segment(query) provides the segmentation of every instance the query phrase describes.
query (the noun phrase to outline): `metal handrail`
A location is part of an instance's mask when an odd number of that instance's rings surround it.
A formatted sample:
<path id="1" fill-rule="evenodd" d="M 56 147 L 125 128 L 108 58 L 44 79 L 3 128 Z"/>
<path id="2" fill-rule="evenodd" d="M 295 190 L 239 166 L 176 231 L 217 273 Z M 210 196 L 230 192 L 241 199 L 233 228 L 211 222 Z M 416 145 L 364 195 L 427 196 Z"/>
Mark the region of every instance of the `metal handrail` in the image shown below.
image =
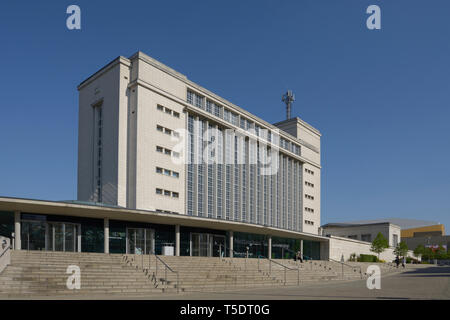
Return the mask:
<path id="1" fill-rule="evenodd" d="M 171 272 L 176 274 L 177 280 L 177 293 L 179 293 L 179 272 L 174 270 L 165 262 L 159 257 L 156 255 L 155 254 L 156 260 L 156 277 L 157 275 L 157 261 L 159 260 L 165 267 L 165 278 L 166 290 L 167 288 L 167 270 L 171 271 Z"/>
<path id="2" fill-rule="evenodd" d="M 287 282 L 286 277 L 287 270 L 292 271 L 298 270 L 297 271 L 297 285 L 301 284 L 300 283 L 300 269 L 298 265 L 297 268 L 298 269 L 292 268 L 291 268 L 280 263 L 269 258 L 259 255 L 258 256 L 258 271 L 260 271 L 259 268 L 259 260 L 260 258 L 267 259 L 269 262 L 269 273 L 272 277 L 272 263 L 274 263 L 284 268 L 284 284 L 285 286 Z"/>
<path id="3" fill-rule="evenodd" d="M 361 276 L 361 278 L 363 278 L 362 267 L 358 266 L 352 266 L 343 262 L 329 258 L 329 261 L 338 263 L 342 265 L 342 278 L 344 278 L 344 266 L 346 266 L 353 269 L 353 272 L 355 269 L 359 269 L 359 272 Z"/>

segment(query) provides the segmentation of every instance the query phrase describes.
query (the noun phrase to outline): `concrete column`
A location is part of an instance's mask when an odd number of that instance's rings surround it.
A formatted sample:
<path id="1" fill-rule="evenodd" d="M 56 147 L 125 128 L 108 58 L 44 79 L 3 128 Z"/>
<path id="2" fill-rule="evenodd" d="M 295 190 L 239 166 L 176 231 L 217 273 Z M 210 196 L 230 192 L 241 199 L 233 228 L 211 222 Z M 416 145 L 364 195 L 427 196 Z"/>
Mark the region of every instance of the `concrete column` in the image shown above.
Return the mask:
<path id="1" fill-rule="evenodd" d="M 233 245 L 234 237 L 233 231 L 229 231 L 229 256 L 232 257 L 233 257 L 233 253 L 234 247 Z"/>
<path id="2" fill-rule="evenodd" d="M 21 226 L 20 211 L 15 211 L 14 215 L 15 223 L 15 245 L 14 249 L 17 250 L 21 250 Z"/>
<path id="3" fill-rule="evenodd" d="M 104 253 L 109 253 L 109 218 L 104 218 Z"/>
<path id="4" fill-rule="evenodd" d="M 271 259 L 272 257 L 272 238 L 269 234 L 268 241 L 268 258 Z"/>
<path id="5" fill-rule="evenodd" d="M 180 256 L 180 225 L 176 225 L 175 228 L 175 256 Z"/>
<path id="6" fill-rule="evenodd" d="M 300 240 L 300 251 L 302 259 L 303 259 L 303 240 Z"/>

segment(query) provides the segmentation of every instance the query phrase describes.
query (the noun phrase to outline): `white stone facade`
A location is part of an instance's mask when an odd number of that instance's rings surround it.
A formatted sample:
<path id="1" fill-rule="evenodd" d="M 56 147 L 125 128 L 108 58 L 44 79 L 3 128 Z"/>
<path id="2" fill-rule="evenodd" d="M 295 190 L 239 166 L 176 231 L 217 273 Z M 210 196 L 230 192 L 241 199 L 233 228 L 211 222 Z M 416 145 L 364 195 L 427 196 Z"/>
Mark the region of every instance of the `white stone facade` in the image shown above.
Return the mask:
<path id="1" fill-rule="evenodd" d="M 119 57 L 90 77 L 79 85 L 79 135 L 78 168 L 78 200 L 99 202 L 130 208 L 184 214 L 188 214 L 188 203 L 195 203 L 190 214 L 220 219 L 231 219 L 309 233 L 318 234 L 320 223 L 320 132 L 298 118 L 272 125 L 192 82 L 183 75 L 138 51 L 130 58 Z M 234 206 L 233 201 L 239 197 L 231 195 L 231 202 L 227 203 L 225 168 L 220 171 L 217 166 L 205 169 L 201 185 L 196 170 L 194 193 L 188 191 L 187 165 L 174 163 L 166 152 L 173 154 L 180 141 L 173 137 L 176 129 L 188 130 L 189 116 L 197 121 L 203 121 L 207 127 L 238 130 L 245 118 L 244 133 L 246 146 L 250 145 L 251 134 L 247 128 L 277 132 L 286 145 L 278 150 L 291 175 L 287 174 L 280 184 L 274 184 L 276 193 L 284 198 L 283 180 L 286 184 L 287 195 L 283 203 L 276 207 L 273 193 L 267 200 L 261 196 L 266 181 L 250 170 L 239 169 L 239 193 L 244 200 Z M 188 91 L 193 92 L 203 99 L 200 105 L 188 100 Z M 225 109 L 236 116 L 236 123 L 226 120 Z M 211 103 L 221 109 L 216 114 L 207 108 L 206 103 Z M 213 210 L 197 214 L 202 206 Z M 188 192 L 191 198 L 190 202 L 186 199 Z M 208 189 L 212 182 L 214 188 Z"/>

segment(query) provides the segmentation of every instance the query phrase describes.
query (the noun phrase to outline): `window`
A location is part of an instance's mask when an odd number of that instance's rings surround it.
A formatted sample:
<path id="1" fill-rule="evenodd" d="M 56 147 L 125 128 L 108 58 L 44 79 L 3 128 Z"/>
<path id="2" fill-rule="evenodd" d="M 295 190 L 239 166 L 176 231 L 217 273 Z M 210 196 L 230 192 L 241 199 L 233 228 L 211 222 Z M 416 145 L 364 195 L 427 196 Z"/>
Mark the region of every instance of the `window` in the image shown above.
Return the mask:
<path id="1" fill-rule="evenodd" d="M 156 194 L 162 194 L 162 189 L 158 188 L 156 188 Z"/>
<path id="2" fill-rule="evenodd" d="M 393 245 L 395 248 L 398 244 L 398 236 L 399 235 L 395 234 L 393 236 Z"/>
<path id="3" fill-rule="evenodd" d="M 349 235 L 348 238 L 351 239 L 357 240 L 358 238 L 358 236 L 356 235 Z"/>
<path id="4" fill-rule="evenodd" d="M 314 209 L 306 207 L 305 208 L 306 213 L 307 212 L 314 213 Z"/>
<path id="5" fill-rule="evenodd" d="M 173 131 L 173 136 L 179 138 L 180 136 L 179 132 Z"/>
<path id="6" fill-rule="evenodd" d="M 171 130 L 167 128 L 164 129 L 165 134 L 171 135 L 172 134 L 172 130 Z"/>
<path id="7" fill-rule="evenodd" d="M 173 111 L 173 116 L 177 118 L 180 118 L 180 114 L 177 112 Z"/>
<path id="8" fill-rule="evenodd" d="M 172 153 L 175 158 L 179 158 L 180 157 L 180 153 L 176 152 L 172 152 Z"/>
<path id="9" fill-rule="evenodd" d="M 204 99 L 205 98 L 189 90 L 187 92 L 187 102 L 195 106 L 203 109 Z"/>
<path id="10" fill-rule="evenodd" d="M 305 198 L 310 200 L 314 200 L 314 196 L 308 195 L 310 194 L 305 194 Z"/>
<path id="11" fill-rule="evenodd" d="M 170 176 L 171 175 L 171 171 L 167 169 L 164 169 L 164 175 Z"/>
<path id="12" fill-rule="evenodd" d="M 170 196 L 171 192 L 167 190 L 164 190 L 164 195 L 166 196 Z"/>
<path id="13" fill-rule="evenodd" d="M 167 155 L 170 155 L 171 154 L 171 150 L 167 149 L 164 149 L 164 153 Z"/>
<path id="14" fill-rule="evenodd" d="M 162 168 L 158 167 L 156 167 L 156 173 L 158 173 L 162 174 L 163 170 Z"/>
<path id="15" fill-rule="evenodd" d="M 179 193 L 177 192 L 172 192 L 172 197 L 177 198 L 179 198 Z"/>
<path id="16" fill-rule="evenodd" d="M 168 108 L 165 108 L 165 112 L 168 114 L 172 114 L 172 110 Z"/>
<path id="17" fill-rule="evenodd" d="M 164 110 L 164 107 L 160 105 L 157 105 L 157 110 L 162 111 Z"/>
<path id="18" fill-rule="evenodd" d="M 361 236 L 361 240 L 367 242 L 372 242 L 371 235 L 372 234 L 362 234 Z"/>
<path id="19" fill-rule="evenodd" d="M 314 187 L 314 184 L 311 183 L 307 181 L 305 181 L 305 185 L 310 187 Z"/>
<path id="20" fill-rule="evenodd" d="M 173 177 L 179 178 L 179 173 L 177 172 L 172 172 Z"/>
<path id="21" fill-rule="evenodd" d="M 157 130 L 161 132 L 163 131 L 163 127 L 159 125 L 157 125 Z"/>
<path id="22" fill-rule="evenodd" d="M 159 146 L 156 146 L 156 151 L 162 153 L 163 152 L 163 148 Z"/>

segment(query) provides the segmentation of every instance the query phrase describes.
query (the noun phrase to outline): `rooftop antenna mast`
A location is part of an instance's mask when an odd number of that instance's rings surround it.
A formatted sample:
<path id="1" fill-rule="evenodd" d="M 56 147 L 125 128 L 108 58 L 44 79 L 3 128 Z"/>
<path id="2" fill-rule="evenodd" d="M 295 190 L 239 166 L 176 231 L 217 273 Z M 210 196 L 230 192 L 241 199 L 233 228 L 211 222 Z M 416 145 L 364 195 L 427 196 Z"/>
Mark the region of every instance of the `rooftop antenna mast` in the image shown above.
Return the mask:
<path id="1" fill-rule="evenodd" d="M 295 100 L 295 96 L 290 89 L 282 96 L 282 100 L 286 105 L 286 110 L 287 112 L 286 115 L 288 121 L 291 117 L 291 108 L 292 104 Z"/>

